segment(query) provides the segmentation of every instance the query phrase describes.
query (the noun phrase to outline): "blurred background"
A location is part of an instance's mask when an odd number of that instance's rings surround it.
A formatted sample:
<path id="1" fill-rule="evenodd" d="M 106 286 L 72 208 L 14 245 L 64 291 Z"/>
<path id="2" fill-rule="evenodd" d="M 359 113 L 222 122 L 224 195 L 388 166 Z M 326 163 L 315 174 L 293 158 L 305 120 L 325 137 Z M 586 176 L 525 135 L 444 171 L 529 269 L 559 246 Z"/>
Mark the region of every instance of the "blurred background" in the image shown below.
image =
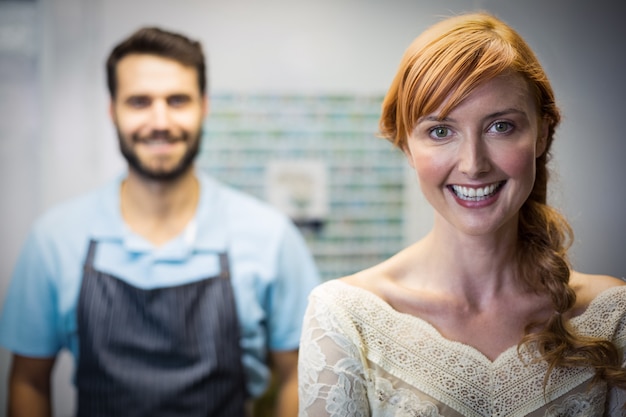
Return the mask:
<path id="1" fill-rule="evenodd" d="M 431 215 L 401 154 L 376 135 L 380 104 L 404 51 L 415 36 L 440 17 L 473 10 L 489 10 L 516 28 L 535 50 L 551 78 L 564 118 L 554 149 L 551 202 L 568 216 L 577 234 L 571 257 L 577 270 L 626 276 L 626 231 L 622 205 L 626 176 L 624 129 L 626 86 L 624 79 L 626 26 L 622 23 L 626 4 L 605 0 L 575 3 L 567 0 L 318 0 L 314 2 L 298 0 L 0 0 L 0 225 L 0 304 L 4 298 L 13 266 L 33 219 L 53 204 L 97 186 L 120 172 L 124 166 L 107 112 L 104 61 L 112 46 L 142 25 L 158 25 L 202 41 L 208 59 L 211 106 L 198 165 L 220 179 L 279 206 L 296 220 L 311 247 L 324 279 L 331 279 L 375 264 L 421 236 L 430 228 Z M 55 416 L 72 416 L 74 392 L 69 381 L 72 370 L 70 358 L 62 355 L 55 371 Z M 0 417 L 5 411 L 9 353 L 0 349 Z"/>

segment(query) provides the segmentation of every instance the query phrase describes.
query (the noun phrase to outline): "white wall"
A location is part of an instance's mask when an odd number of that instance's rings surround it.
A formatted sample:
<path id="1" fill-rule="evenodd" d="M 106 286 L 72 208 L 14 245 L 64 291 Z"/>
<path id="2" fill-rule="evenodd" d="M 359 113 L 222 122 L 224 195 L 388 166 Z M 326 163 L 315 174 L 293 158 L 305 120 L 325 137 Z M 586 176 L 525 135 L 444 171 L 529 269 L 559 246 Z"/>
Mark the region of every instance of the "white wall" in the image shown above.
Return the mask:
<path id="1" fill-rule="evenodd" d="M 33 218 L 39 213 L 39 204 L 41 168 L 38 159 L 40 116 L 41 111 L 38 104 L 37 33 L 37 11 L 34 4 L 0 2 L 0 190 L 1 194 L 0 217 L 0 300 L 4 299 L 11 269 Z M 5 415 L 6 379 L 9 361 L 9 356 L 7 352 L 0 350 L 0 415 Z"/>
<path id="2" fill-rule="evenodd" d="M 50 205 L 107 180 L 123 166 L 107 115 L 107 101 L 103 68 L 105 57 L 112 45 L 141 25 L 154 24 L 177 30 L 202 40 L 209 57 L 211 90 L 215 91 L 328 92 L 364 93 L 385 91 L 407 44 L 427 25 L 442 15 L 481 8 L 493 11 L 516 27 L 535 49 L 551 77 L 565 117 L 556 145 L 554 200 L 571 218 L 578 239 L 573 251 L 578 269 L 626 276 L 626 232 L 621 205 L 624 191 L 626 143 L 622 138 L 626 90 L 622 75 L 624 66 L 623 43 L 626 33 L 622 20 L 624 6 L 605 0 L 580 4 L 565 0 L 486 0 L 470 2 L 466 0 L 316 0 L 247 0 L 229 1 L 207 0 L 46 0 L 32 3 L 0 1 L 0 72 L 20 68 L 14 55 L 2 54 L 3 28 L 16 22 L 33 37 L 39 73 L 32 81 L 17 73 L 10 75 L 30 92 L 19 100 L 7 81 L 0 84 L 0 108 L 11 108 L 12 112 L 0 114 L 0 184 L 4 199 L 0 209 L 0 299 L 4 298 L 10 272 L 31 220 Z M 59 416 L 71 415 L 71 390 L 66 382 L 71 372 L 70 361 L 64 356 L 56 374 L 56 408 Z M 410 238 L 418 237 L 429 225 L 428 209 L 418 204 L 415 210 L 425 214 L 411 225 Z M 0 350 L 0 387 L 4 387 L 8 364 L 8 353 Z M 3 409 L 7 398 L 0 388 L 0 405 Z"/>

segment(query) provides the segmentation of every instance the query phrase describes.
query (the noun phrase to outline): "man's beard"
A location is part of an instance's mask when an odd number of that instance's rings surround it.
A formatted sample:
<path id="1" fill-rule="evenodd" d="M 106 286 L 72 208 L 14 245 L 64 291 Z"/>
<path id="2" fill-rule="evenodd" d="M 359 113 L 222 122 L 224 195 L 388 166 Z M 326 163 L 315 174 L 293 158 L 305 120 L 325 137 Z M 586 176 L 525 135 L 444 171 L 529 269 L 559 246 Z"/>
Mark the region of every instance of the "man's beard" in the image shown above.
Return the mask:
<path id="1" fill-rule="evenodd" d="M 179 140 L 187 143 L 190 145 L 177 165 L 168 170 L 160 169 L 153 169 L 142 164 L 138 156 L 124 138 L 122 134 L 116 126 L 120 150 L 127 162 L 130 168 L 142 177 L 146 179 L 165 182 L 173 181 L 179 178 L 190 169 L 200 149 L 200 143 L 203 132 L 200 127 L 195 137 L 191 137 L 188 132 L 183 132 L 180 137 L 174 138 L 167 133 L 153 132 L 150 137 L 159 136 L 161 139 L 170 141 Z M 151 138 L 140 138 L 137 134 L 133 134 L 130 138 L 131 144 L 149 140 Z"/>

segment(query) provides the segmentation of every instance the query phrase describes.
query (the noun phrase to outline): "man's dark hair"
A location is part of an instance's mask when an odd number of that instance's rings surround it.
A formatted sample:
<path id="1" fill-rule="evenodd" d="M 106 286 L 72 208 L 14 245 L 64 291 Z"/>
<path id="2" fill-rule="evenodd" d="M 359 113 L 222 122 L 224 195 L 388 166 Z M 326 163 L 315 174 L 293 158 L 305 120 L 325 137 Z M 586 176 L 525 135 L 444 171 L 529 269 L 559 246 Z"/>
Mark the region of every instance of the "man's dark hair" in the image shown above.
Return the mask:
<path id="1" fill-rule="evenodd" d="M 174 60 L 186 66 L 194 67 L 197 73 L 200 92 L 204 95 L 207 87 L 205 60 L 200 42 L 192 40 L 183 35 L 167 31 L 154 27 L 147 27 L 138 30 L 115 47 L 110 54 L 106 62 L 107 84 L 111 97 L 115 98 L 117 87 L 117 80 L 116 67 L 120 60 L 129 54 L 150 54 Z"/>

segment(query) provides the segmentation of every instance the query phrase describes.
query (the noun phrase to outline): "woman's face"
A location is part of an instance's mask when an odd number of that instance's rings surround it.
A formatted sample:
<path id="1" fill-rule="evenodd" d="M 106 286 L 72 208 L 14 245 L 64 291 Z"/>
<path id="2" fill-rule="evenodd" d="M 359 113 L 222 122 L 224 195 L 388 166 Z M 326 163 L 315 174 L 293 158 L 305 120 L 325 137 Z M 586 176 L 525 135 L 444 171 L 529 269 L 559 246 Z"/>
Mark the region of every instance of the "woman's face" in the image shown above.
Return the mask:
<path id="1" fill-rule="evenodd" d="M 416 171 L 422 191 L 439 216 L 454 228 L 469 235 L 482 235 L 499 231 L 505 226 L 516 227 L 518 211 L 531 192 L 535 178 L 535 160 L 544 150 L 548 128 L 540 126 L 534 101 L 525 79 L 515 74 L 507 74 L 486 82 L 476 89 L 444 118 L 440 119 L 438 111 L 420 118 L 409 136 L 405 152 L 410 164 Z"/>

